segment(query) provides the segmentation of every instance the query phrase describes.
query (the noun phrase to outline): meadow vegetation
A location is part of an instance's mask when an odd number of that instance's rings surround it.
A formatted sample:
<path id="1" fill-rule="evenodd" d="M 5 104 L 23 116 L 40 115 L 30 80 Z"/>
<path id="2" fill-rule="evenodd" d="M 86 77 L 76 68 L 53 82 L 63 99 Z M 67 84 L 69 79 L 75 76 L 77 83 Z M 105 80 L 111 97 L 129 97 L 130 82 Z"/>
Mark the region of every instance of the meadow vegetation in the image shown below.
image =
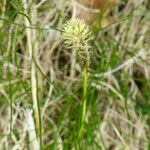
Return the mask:
<path id="1" fill-rule="evenodd" d="M 86 20 L 83 16 L 76 15 L 77 7 L 86 11 L 87 7 L 78 1 L 70 0 L 1 0 L 0 3 L 0 150 L 63 150 L 149 150 L 150 148 L 150 10 L 150 4 L 149 0 L 118 0 L 110 9 L 106 16 L 104 11 L 98 11 L 98 8 L 91 10 L 96 14 Z M 63 36 L 64 29 L 67 21 L 75 19 L 77 16 L 87 25 L 86 29 L 90 32 L 91 36 L 88 52 L 80 53 L 76 44 L 70 47 L 66 46 L 65 39 Z M 83 41 L 79 40 L 81 48 L 90 37 L 88 35 Z M 88 56 L 88 64 L 86 67 L 84 62 Z M 71 43 L 74 39 L 70 37 Z"/>

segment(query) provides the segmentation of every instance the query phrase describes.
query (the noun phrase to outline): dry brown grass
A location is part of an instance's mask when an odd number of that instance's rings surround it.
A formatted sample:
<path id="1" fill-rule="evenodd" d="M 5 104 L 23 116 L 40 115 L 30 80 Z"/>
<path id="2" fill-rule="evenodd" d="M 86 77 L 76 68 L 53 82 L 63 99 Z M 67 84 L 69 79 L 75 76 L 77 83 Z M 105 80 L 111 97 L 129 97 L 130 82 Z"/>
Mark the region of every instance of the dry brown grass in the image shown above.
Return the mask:
<path id="1" fill-rule="evenodd" d="M 42 122 L 43 143 L 44 149 L 75 149 L 75 140 L 82 94 L 81 87 L 81 65 L 79 61 L 75 59 L 75 55 L 72 50 L 67 50 L 64 46 L 60 31 L 63 27 L 65 21 L 76 16 L 74 1 L 66 0 L 60 0 L 22 1 L 20 4 L 18 0 L 9 1 L 5 0 L 0 6 L 1 11 L 0 22 L 0 72 L 0 118 L 0 149 L 9 149 L 13 150 L 34 149 L 38 150 L 40 142 L 39 138 L 40 130 L 38 110 L 37 102 L 40 101 L 40 106 Z M 138 1 L 140 0 L 129 0 L 126 2 L 120 1 L 112 10 L 111 15 L 120 18 L 116 22 L 102 28 L 96 30 L 96 37 L 92 47 L 92 56 L 90 66 L 88 96 L 89 102 L 86 117 L 86 122 L 85 135 L 81 143 L 83 149 L 109 149 L 118 150 L 122 149 L 129 150 L 144 150 L 148 149 L 149 139 L 149 124 L 148 126 L 149 114 L 150 96 L 147 91 L 150 89 L 150 52 L 149 48 L 150 22 L 148 0 Z M 10 122 L 11 118 L 11 114 L 10 107 L 12 101 L 12 122 Z M 13 132 L 10 136 L 10 127 L 12 123 Z M 37 112 L 33 116 L 33 111 Z M 37 133 L 34 128 L 38 129 Z"/>

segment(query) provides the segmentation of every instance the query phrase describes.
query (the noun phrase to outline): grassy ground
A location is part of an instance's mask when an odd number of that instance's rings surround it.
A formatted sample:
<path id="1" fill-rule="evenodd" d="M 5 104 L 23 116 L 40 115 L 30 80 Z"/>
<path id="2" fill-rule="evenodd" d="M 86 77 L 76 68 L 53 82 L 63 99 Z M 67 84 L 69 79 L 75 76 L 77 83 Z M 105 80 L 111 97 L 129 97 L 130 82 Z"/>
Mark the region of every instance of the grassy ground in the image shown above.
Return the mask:
<path id="1" fill-rule="evenodd" d="M 3 150 L 43 149 L 48 150 L 73 150 L 77 149 L 88 150 L 149 150 L 150 148 L 150 43 L 150 4 L 149 0 L 120 0 L 112 10 L 111 14 L 118 18 L 116 22 L 104 27 L 97 25 L 94 27 L 89 25 L 95 37 L 92 43 L 87 88 L 87 106 L 82 139 L 77 139 L 82 111 L 83 94 L 82 71 L 82 65 L 80 60 L 74 58 L 74 53 L 72 49 L 67 49 L 64 44 L 60 30 L 62 30 L 66 21 L 70 19 L 72 15 L 72 7 L 73 3 L 69 0 L 33 0 L 4 0 L 0 2 L 0 119 L 0 149 Z M 100 15 L 97 19 L 100 23 L 104 18 Z"/>

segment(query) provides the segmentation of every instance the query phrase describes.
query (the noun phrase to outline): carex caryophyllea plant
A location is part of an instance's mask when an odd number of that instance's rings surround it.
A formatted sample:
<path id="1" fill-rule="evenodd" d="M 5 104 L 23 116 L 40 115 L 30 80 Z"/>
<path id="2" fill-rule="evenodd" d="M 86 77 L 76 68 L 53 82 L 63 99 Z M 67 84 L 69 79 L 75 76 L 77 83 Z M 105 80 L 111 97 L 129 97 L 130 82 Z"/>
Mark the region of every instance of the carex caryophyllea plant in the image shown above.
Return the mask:
<path id="1" fill-rule="evenodd" d="M 84 20 L 76 19 L 72 20 L 67 21 L 65 25 L 63 31 L 62 29 L 63 33 L 63 37 L 65 41 L 66 46 L 67 48 L 71 48 L 77 52 L 77 54 L 82 58 L 80 59 L 87 60 L 87 62 L 89 58 L 89 54 L 90 42 L 93 38 L 92 34 L 90 30 L 86 24 L 85 24 Z"/>
<path id="2" fill-rule="evenodd" d="M 79 129 L 78 135 L 78 139 L 82 139 L 81 138 L 83 134 L 83 131 L 85 119 L 87 98 L 86 97 L 87 93 L 87 89 L 88 71 L 89 57 L 89 53 L 90 43 L 93 38 L 92 32 L 90 30 L 83 20 L 77 19 L 73 19 L 75 20 L 70 20 L 66 22 L 62 31 L 62 35 L 64 39 L 64 42 L 67 48 L 71 49 L 76 51 L 78 58 L 79 56 L 83 63 L 83 101 L 82 106 L 81 123 Z"/>

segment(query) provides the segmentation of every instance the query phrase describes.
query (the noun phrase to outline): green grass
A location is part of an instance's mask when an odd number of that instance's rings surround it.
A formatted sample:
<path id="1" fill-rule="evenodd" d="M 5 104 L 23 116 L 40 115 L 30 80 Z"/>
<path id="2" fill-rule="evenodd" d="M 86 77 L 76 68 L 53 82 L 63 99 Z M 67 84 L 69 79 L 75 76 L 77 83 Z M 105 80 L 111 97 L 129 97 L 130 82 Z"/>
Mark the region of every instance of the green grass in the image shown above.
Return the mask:
<path id="1" fill-rule="evenodd" d="M 82 134 L 82 138 L 78 141 L 78 131 L 81 126 L 81 122 L 83 98 L 83 82 L 82 65 L 80 61 L 76 60 L 74 68 L 71 68 L 72 61 L 72 49 L 66 49 L 60 30 L 64 27 L 65 22 L 71 18 L 71 9 L 70 2 L 63 0 L 62 3 L 57 1 L 48 0 L 43 3 L 36 1 L 30 3 L 29 1 L 5 0 L 0 3 L 0 119 L 0 149 L 27 149 L 60 150 L 81 149 L 85 150 L 130 149 L 139 149 L 150 150 L 150 67 L 150 47 L 149 43 L 150 31 L 149 27 L 150 21 L 149 4 L 148 0 L 137 1 L 136 5 L 132 0 L 124 1 L 120 1 L 112 10 L 112 15 L 118 17 L 119 22 L 110 24 L 106 27 L 89 27 L 95 36 L 91 46 L 90 53 L 89 73 L 88 75 L 86 101 L 86 111 L 84 124 Z M 102 22 L 102 14 L 96 18 L 98 22 Z M 70 76 L 71 69 L 75 72 L 74 77 Z"/>

